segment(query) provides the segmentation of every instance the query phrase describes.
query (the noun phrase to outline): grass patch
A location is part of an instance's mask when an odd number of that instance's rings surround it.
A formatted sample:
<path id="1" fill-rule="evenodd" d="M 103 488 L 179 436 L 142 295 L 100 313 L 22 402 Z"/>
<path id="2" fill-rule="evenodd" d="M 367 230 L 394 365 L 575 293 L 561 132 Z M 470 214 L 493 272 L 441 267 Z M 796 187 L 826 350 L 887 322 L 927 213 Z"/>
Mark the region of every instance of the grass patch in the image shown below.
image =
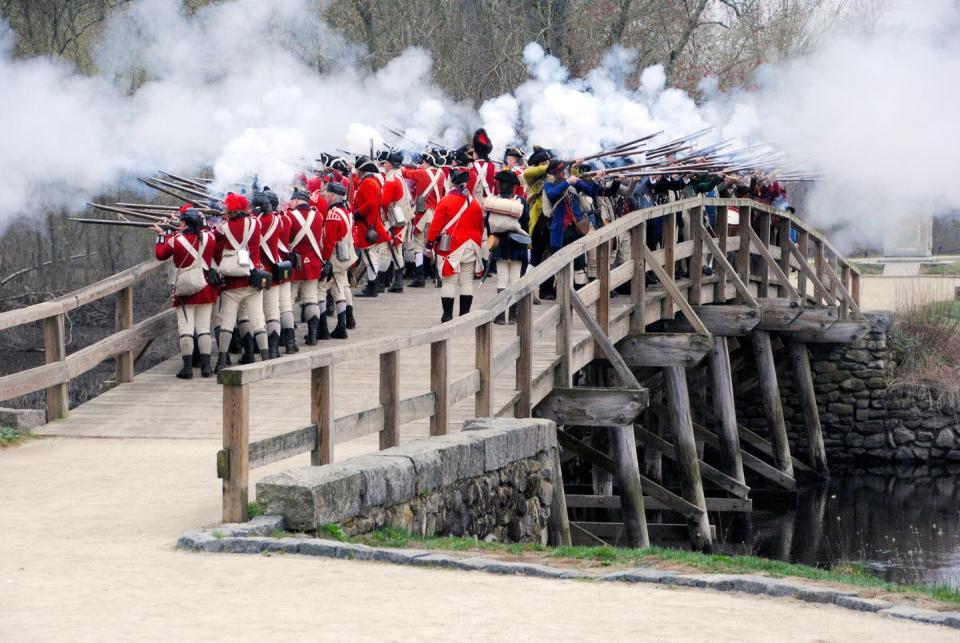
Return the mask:
<path id="1" fill-rule="evenodd" d="M 882 275 L 884 271 L 884 264 L 866 263 L 858 263 L 854 262 L 853 265 L 861 274 L 866 276 L 877 275 Z"/>
<path id="2" fill-rule="evenodd" d="M 336 524 L 328 524 L 321 526 L 318 530 L 318 536 L 330 538 L 342 542 L 347 542 L 351 540 L 349 536 Z"/>
<path id="3" fill-rule="evenodd" d="M 421 537 L 393 528 L 385 528 L 357 538 L 347 538 L 340 528 L 335 528 L 341 539 L 380 547 L 431 549 L 454 551 L 481 551 L 512 555 L 534 554 L 550 558 L 590 562 L 602 567 L 613 566 L 654 566 L 658 563 L 668 563 L 713 573 L 759 573 L 774 577 L 790 577 L 841 584 L 879 591 L 915 595 L 960 606 L 960 590 L 944 585 L 894 583 L 877 578 L 862 566 L 854 564 L 842 565 L 829 569 L 808 566 L 752 556 L 738 556 L 702 553 L 683 550 L 655 547 L 640 549 L 577 546 L 565 547 L 548 547 L 534 543 L 498 543 L 460 537 Z"/>
<path id="4" fill-rule="evenodd" d="M 5 448 L 14 447 L 19 445 L 33 437 L 29 432 L 21 432 L 11 427 L 3 426 L 5 427 L 0 427 L 0 448 Z"/>
<path id="5" fill-rule="evenodd" d="M 923 263 L 920 267 L 920 275 L 939 276 L 960 276 L 960 262 L 954 263 Z"/>
<path id="6" fill-rule="evenodd" d="M 259 502 L 249 502 L 247 506 L 247 515 L 249 519 L 264 515 L 266 510 L 266 506 Z"/>

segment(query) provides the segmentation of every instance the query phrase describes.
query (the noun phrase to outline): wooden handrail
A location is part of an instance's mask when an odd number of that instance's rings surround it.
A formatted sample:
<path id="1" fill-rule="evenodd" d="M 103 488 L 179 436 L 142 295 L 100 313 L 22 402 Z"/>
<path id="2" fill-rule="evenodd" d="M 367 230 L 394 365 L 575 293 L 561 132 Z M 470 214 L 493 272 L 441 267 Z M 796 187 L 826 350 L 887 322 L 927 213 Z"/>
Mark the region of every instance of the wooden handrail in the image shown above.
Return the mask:
<path id="1" fill-rule="evenodd" d="M 226 368 L 218 373 L 218 382 L 227 385 L 242 385 L 356 359 L 370 359 L 386 352 L 424 346 L 440 341 L 449 340 L 463 331 L 470 330 L 487 323 L 529 294 L 579 256 L 629 232 L 642 223 L 687 209 L 708 205 L 754 208 L 790 220 L 795 227 L 806 231 L 815 239 L 821 238 L 818 231 L 791 214 L 748 199 L 711 199 L 696 197 L 632 212 L 562 248 L 531 270 L 517 283 L 492 298 L 480 309 L 441 325 L 434 326 L 400 336 L 388 336 L 311 352 L 291 355 L 268 361 Z M 690 256 L 693 251 L 691 240 L 677 245 L 674 259 L 679 260 Z M 841 265 L 849 266 L 852 274 L 859 276 L 857 269 L 840 255 L 836 256 Z M 652 254 L 665 262 L 662 250 Z M 825 239 L 824 247 L 833 248 Z"/>
<path id="2" fill-rule="evenodd" d="M 156 260 L 149 260 L 102 280 L 52 300 L 23 308 L 0 313 L 0 331 L 38 321 L 43 323 L 45 365 L 0 377 L 0 400 L 10 399 L 46 388 L 47 421 L 65 418 L 69 412 L 68 382 L 110 358 L 117 358 L 116 382 L 128 382 L 133 380 L 135 349 L 176 325 L 174 312 L 171 308 L 138 323 L 133 324 L 133 287 L 160 270 L 165 264 Z M 116 295 L 116 332 L 109 336 L 68 356 L 65 344 L 65 322 L 67 313 L 83 305 L 97 301 L 111 295 Z"/>

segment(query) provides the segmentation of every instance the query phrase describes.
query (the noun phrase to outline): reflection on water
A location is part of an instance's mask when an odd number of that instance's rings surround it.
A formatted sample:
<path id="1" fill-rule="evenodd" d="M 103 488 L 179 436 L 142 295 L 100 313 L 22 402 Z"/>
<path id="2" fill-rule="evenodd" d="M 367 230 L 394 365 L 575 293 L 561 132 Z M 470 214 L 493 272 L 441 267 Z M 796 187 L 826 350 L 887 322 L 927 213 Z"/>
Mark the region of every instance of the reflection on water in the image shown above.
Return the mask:
<path id="1" fill-rule="evenodd" d="M 960 476 L 954 471 L 933 471 L 922 468 L 880 472 L 856 470 L 835 471 L 829 484 L 807 487 L 786 503 L 755 502 L 752 531 L 738 548 L 729 539 L 724 549 L 742 551 L 746 548 L 761 556 L 817 566 L 830 566 L 845 562 L 860 562 L 887 581 L 944 583 L 960 588 Z"/>

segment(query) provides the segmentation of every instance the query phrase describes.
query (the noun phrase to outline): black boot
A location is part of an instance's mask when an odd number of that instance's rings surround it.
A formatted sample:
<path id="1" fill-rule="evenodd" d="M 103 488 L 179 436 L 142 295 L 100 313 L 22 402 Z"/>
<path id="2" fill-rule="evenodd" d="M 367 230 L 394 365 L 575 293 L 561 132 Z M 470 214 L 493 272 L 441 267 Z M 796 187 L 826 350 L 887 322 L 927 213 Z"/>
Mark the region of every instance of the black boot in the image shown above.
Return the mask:
<path id="1" fill-rule="evenodd" d="M 231 365 L 231 361 L 228 353 L 222 352 L 218 352 L 218 358 L 215 369 L 214 368 L 215 372 L 219 372 L 223 368 Z"/>
<path id="2" fill-rule="evenodd" d="M 272 358 L 271 357 L 269 353 L 269 350 L 261 350 L 260 353 L 261 361 L 267 361 Z"/>
<path id="3" fill-rule="evenodd" d="M 276 332 L 271 332 L 268 336 L 268 351 L 271 359 L 280 357 L 279 348 L 280 339 L 280 335 Z"/>
<path id="4" fill-rule="evenodd" d="M 325 314 L 317 319 L 318 324 L 317 335 L 318 340 L 330 340 L 330 335 L 327 324 L 327 320 Z"/>
<path id="5" fill-rule="evenodd" d="M 192 355 L 188 356 L 182 356 L 183 365 L 180 371 L 175 376 L 181 379 L 193 379 L 193 368 L 192 363 L 193 359 Z"/>
<path id="6" fill-rule="evenodd" d="M 346 308 L 346 329 L 356 329 L 356 321 L 353 314 L 353 306 L 349 304 Z"/>
<path id="7" fill-rule="evenodd" d="M 243 351 L 242 355 L 238 363 L 242 365 L 253 363 L 255 359 L 256 343 L 253 335 L 248 333 L 244 336 L 242 341 Z"/>
<path id="8" fill-rule="evenodd" d="M 403 272 L 400 270 L 396 270 L 394 273 L 393 282 L 389 289 L 389 292 L 394 293 L 402 293 L 404 289 L 403 278 Z"/>
<path id="9" fill-rule="evenodd" d="M 508 323 L 508 322 L 504 313 L 500 313 L 494 318 L 494 323 L 498 325 L 504 325 Z M 504 291 L 498 287 L 497 292 L 498 294 Z"/>
<path id="10" fill-rule="evenodd" d="M 240 333 L 238 328 L 234 328 L 231 336 L 231 340 L 228 349 L 228 353 L 232 353 L 236 354 L 242 352 L 243 348 L 241 337 Z"/>
<path id="11" fill-rule="evenodd" d="M 283 336 L 283 342 L 285 346 L 285 353 L 290 354 L 297 353 L 299 349 L 296 342 L 296 338 L 295 329 L 291 328 L 286 329 L 282 329 L 281 334 Z"/>
<path id="12" fill-rule="evenodd" d="M 312 317 L 307 322 L 308 331 L 305 340 L 305 344 L 309 346 L 314 346 L 317 342 L 317 333 L 320 318 L 316 317 Z"/>
<path id="13" fill-rule="evenodd" d="M 392 277 L 392 272 L 378 272 L 377 281 L 378 293 L 385 293 Z M 390 270 L 392 271 L 392 265 Z"/>
<path id="14" fill-rule="evenodd" d="M 376 278 L 372 280 L 368 280 L 362 291 L 355 296 L 359 297 L 377 297 L 379 293 L 378 284 L 378 279 Z"/>
<path id="15" fill-rule="evenodd" d="M 414 276 L 410 284 L 410 287 L 415 288 L 425 288 L 424 266 L 420 265 L 415 267 L 413 272 Z"/>
<path id="16" fill-rule="evenodd" d="M 335 316 L 335 305 L 330 290 L 328 290 L 326 297 L 326 315 L 331 316 Z"/>
<path id="17" fill-rule="evenodd" d="M 459 301 L 459 315 L 462 316 L 468 314 L 470 310 L 472 304 L 473 296 L 461 295 Z"/>
<path id="18" fill-rule="evenodd" d="M 441 323 L 447 322 L 452 320 L 453 316 L 454 298 L 442 297 L 441 296 L 441 300 L 443 312 L 441 319 Z"/>
<path id="19" fill-rule="evenodd" d="M 509 307 L 509 315 L 508 324 L 517 324 L 517 306 L 518 305 L 514 304 Z"/>
<path id="20" fill-rule="evenodd" d="M 348 339 L 347 328 L 347 314 L 345 310 L 344 312 L 338 313 L 338 323 L 334 330 L 330 333 L 330 337 L 337 339 Z"/>
<path id="21" fill-rule="evenodd" d="M 194 336 L 194 344 L 192 356 L 192 367 L 196 368 L 200 367 L 200 357 L 201 357 L 198 345 L 196 333 Z"/>
<path id="22" fill-rule="evenodd" d="M 212 376 L 213 372 L 211 368 L 211 358 L 210 354 L 200 354 L 200 361 L 201 377 L 208 378 Z"/>

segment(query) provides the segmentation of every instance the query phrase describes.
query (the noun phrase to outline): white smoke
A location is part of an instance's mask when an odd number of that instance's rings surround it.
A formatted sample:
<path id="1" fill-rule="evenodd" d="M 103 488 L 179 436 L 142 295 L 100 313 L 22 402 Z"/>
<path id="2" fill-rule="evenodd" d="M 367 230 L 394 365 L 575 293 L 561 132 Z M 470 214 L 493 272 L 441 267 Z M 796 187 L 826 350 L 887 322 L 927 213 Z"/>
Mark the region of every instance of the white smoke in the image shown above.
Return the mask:
<path id="1" fill-rule="evenodd" d="M 8 185 L 0 194 L 0 230 L 9 217 L 46 207 L 77 209 L 92 196 L 161 169 L 184 175 L 212 166 L 220 189 L 236 189 L 236 182 L 249 183 L 254 176 L 278 190 L 287 190 L 295 174 L 315 165 L 314 157 L 341 147 L 367 153 L 371 137 L 377 147 L 384 142 L 381 125 L 411 130 L 410 138 L 459 143 L 476 117 L 470 107 L 453 102 L 431 83 L 431 57 L 422 49 L 409 49 L 375 73 L 357 63 L 358 49 L 322 22 L 320 0 L 230 0 L 188 13 L 179 0 L 138 0 L 111 14 L 95 49 L 96 75 L 83 76 L 61 61 L 42 58 L 15 61 L 11 55 L 14 35 L 0 19 L 0 82 L 4 88 L 0 117 L 8 125 L 0 169 Z M 389 140 L 411 149 L 412 142 Z"/>

